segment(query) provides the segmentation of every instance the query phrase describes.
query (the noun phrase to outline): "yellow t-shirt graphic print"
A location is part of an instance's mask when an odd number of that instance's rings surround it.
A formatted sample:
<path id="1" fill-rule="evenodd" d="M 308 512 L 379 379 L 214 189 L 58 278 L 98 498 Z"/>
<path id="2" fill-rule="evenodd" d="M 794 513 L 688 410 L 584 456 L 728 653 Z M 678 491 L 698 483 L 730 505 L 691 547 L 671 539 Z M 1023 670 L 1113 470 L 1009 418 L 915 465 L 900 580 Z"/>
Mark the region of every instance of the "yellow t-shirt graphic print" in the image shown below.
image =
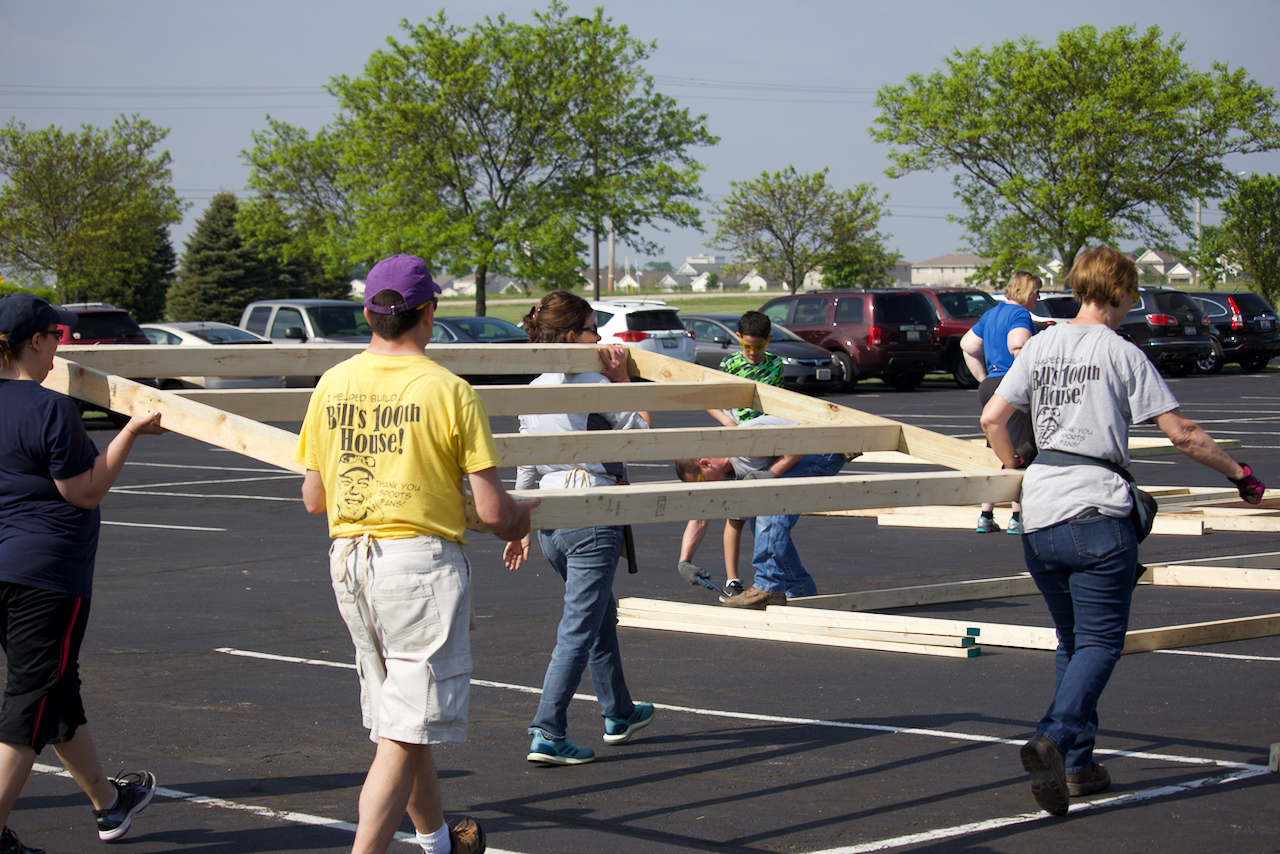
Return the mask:
<path id="1" fill-rule="evenodd" d="M 319 472 L 325 487 L 330 537 L 350 537 L 368 533 L 380 539 L 432 535 L 464 544 L 465 519 L 463 475 L 501 465 L 483 404 L 468 384 L 427 357 L 360 354 L 326 372 L 313 393 L 293 457 L 307 468 Z"/>

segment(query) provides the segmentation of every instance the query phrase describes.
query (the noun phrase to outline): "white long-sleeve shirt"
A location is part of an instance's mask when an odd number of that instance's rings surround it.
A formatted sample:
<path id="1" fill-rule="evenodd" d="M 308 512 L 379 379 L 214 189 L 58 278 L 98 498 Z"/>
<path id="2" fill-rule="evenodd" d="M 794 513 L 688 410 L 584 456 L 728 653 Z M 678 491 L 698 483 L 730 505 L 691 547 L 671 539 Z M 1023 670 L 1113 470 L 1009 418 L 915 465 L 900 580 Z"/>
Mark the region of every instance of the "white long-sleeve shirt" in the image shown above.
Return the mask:
<path id="1" fill-rule="evenodd" d="M 556 489 L 579 488 L 615 485 L 616 479 L 607 473 L 602 462 L 580 462 L 517 467 L 516 489 L 529 489 L 536 483 L 540 489 Z M 519 415 L 519 433 L 550 433 L 588 430 L 590 412 Z M 545 373 L 536 378 L 530 385 L 598 384 L 611 382 L 600 372 L 584 372 L 575 374 Z M 601 413 L 613 430 L 648 429 L 649 425 L 634 411 Z"/>

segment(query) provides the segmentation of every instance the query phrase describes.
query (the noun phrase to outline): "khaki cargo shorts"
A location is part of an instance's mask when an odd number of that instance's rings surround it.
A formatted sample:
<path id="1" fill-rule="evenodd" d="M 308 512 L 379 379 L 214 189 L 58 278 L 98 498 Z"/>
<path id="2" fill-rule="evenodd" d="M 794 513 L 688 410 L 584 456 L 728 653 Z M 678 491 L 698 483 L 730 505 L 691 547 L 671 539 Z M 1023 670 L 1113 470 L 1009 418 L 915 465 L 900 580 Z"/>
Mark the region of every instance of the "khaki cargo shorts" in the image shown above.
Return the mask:
<path id="1" fill-rule="evenodd" d="M 470 593 L 470 568 L 459 544 L 434 537 L 378 539 L 368 537 L 335 539 L 330 551 L 331 577 L 338 606 L 355 646 L 363 721 L 375 743 L 382 738 L 416 744 L 465 741 L 472 661 L 469 647 Z"/>

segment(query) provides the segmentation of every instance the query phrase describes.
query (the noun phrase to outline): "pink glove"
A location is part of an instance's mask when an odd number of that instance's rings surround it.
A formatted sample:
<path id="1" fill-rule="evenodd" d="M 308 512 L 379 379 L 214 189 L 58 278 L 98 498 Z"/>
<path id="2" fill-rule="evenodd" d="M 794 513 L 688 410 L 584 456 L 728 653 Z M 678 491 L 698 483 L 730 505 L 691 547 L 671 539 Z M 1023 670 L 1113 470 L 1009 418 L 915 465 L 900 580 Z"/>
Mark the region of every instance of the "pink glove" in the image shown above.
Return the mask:
<path id="1" fill-rule="evenodd" d="M 1251 468 L 1246 464 L 1240 463 L 1245 475 L 1239 479 L 1229 479 L 1237 488 L 1242 499 L 1251 504 L 1260 504 L 1265 490 L 1265 484 L 1257 479 L 1253 474 Z"/>

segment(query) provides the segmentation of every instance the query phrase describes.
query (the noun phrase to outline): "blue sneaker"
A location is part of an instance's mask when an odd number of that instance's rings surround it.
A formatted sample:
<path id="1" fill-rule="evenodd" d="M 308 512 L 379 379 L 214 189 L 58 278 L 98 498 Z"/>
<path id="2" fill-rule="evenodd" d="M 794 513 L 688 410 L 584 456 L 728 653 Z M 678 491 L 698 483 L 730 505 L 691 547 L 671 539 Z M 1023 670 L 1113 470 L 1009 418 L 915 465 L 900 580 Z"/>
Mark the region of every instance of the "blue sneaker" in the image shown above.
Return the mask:
<path id="1" fill-rule="evenodd" d="M 1001 529 L 992 517 L 980 515 L 976 528 L 976 532 L 981 533 L 986 533 L 999 532 Z"/>
<path id="2" fill-rule="evenodd" d="M 1011 518 L 1006 528 L 1006 533 L 1020 535 L 1024 533 L 1022 521 L 1018 519 Z"/>
<path id="3" fill-rule="evenodd" d="M 590 763 L 594 760 L 596 754 L 591 750 L 579 747 L 567 739 L 559 740 L 552 740 L 538 733 L 533 736 L 527 761 L 558 765 L 574 765 Z"/>
<path id="4" fill-rule="evenodd" d="M 605 716 L 605 727 L 604 742 L 611 744 L 624 744 L 637 732 L 647 726 L 653 721 L 655 714 L 653 704 L 646 702 L 636 703 L 632 715 L 627 718 Z"/>

